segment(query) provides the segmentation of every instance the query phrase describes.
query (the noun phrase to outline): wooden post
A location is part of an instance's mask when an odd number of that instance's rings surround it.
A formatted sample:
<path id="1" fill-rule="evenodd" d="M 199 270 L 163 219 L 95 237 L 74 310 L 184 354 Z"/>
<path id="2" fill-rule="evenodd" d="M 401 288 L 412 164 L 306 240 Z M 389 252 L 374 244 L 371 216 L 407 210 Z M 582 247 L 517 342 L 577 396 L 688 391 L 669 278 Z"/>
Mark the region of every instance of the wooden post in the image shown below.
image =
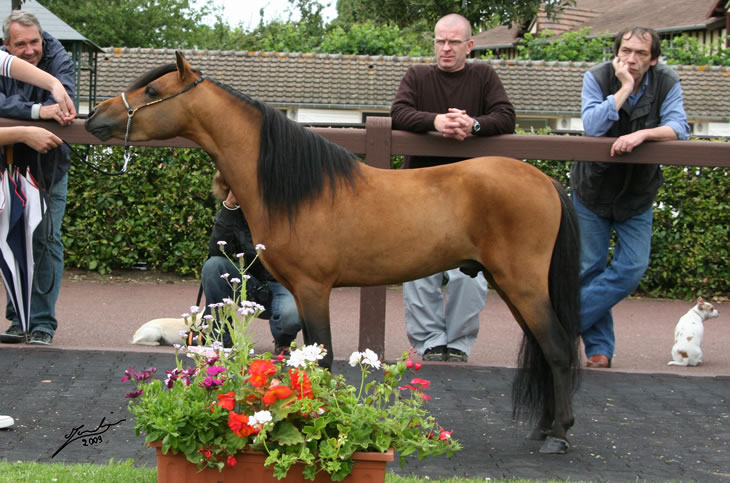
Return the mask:
<path id="1" fill-rule="evenodd" d="M 360 316 L 358 349 L 363 352 L 367 347 L 382 357 L 385 352 L 385 321 L 386 287 L 381 285 L 374 287 L 362 287 L 360 293 Z M 390 169 L 391 149 L 391 118 L 370 116 L 366 121 L 366 132 L 365 161 L 368 165 L 379 168 Z"/>

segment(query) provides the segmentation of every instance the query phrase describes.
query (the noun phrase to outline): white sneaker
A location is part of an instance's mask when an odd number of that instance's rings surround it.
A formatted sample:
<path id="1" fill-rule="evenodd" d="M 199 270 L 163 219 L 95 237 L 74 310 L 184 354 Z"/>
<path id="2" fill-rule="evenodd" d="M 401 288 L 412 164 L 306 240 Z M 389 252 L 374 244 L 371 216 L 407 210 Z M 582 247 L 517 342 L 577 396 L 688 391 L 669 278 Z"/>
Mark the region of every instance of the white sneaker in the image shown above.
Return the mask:
<path id="1" fill-rule="evenodd" d="M 9 427 L 13 425 L 14 421 L 12 417 L 8 416 L 0 415 L 0 429 Z"/>

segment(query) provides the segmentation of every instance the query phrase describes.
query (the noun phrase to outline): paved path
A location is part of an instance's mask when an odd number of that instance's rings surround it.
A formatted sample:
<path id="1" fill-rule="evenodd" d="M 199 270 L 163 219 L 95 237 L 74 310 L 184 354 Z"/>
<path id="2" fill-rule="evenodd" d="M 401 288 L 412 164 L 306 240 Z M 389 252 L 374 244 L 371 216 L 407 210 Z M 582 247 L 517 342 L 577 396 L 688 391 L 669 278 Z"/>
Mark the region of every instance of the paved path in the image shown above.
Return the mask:
<path id="1" fill-rule="evenodd" d="M 618 349 L 612 370 L 584 370 L 583 382 L 574 399 L 576 423 L 569 435 L 573 448 L 566 456 L 548 456 L 537 454 L 538 445 L 523 438 L 528 428 L 511 420 L 510 388 L 519 330 L 499 298 L 491 293 L 482 320 L 482 333 L 468 364 L 425 364 L 421 376 L 432 381 L 430 408 L 441 424 L 463 443 L 464 449 L 449 460 L 442 458 L 420 461 L 409 457 L 404 468 L 393 462 L 390 469 L 401 474 L 412 473 L 433 478 L 460 475 L 485 478 L 517 478 L 597 481 L 680 480 L 730 482 L 730 331 L 727 324 L 727 304 L 719 305 L 720 318 L 706 324 L 705 365 L 694 368 L 667 367 L 673 326 L 690 305 L 684 302 L 633 299 L 620 303 L 615 312 Z M 128 389 L 119 379 L 127 366 L 169 368 L 174 363 L 171 348 L 145 348 L 128 344 L 134 330 L 149 318 L 175 316 L 187 310 L 197 294 L 196 283 L 168 279 L 89 281 L 79 277 L 65 280 L 58 308 L 61 325 L 51 348 L 0 345 L 0 413 L 14 416 L 17 425 L 8 430 L 0 430 L 0 459 L 16 461 L 105 463 L 133 458 L 136 464 L 154 466 L 154 452 L 143 445 L 143 438 L 135 438 L 123 395 Z M 332 295 L 332 311 L 335 324 L 335 370 L 349 374 L 350 368 L 343 361 L 357 346 L 357 289 L 339 289 Z M 399 290 L 388 290 L 386 358 L 392 358 L 407 347 L 402 320 L 402 303 Z M 73 428 L 93 429 L 103 422 L 113 425 L 99 443 L 86 446 L 78 439 L 60 450 Z M 269 350 L 271 343 L 264 321 L 256 339 L 261 350 Z"/>

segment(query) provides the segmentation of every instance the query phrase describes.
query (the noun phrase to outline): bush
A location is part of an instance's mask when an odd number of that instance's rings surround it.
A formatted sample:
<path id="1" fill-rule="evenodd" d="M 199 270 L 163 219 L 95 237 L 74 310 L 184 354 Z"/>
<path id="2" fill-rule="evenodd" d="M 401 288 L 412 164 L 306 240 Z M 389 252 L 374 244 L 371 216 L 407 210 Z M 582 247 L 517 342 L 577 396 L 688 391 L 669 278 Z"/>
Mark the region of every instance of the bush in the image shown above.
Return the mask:
<path id="1" fill-rule="evenodd" d="M 67 266 L 107 273 L 115 269 L 138 267 L 173 272 L 183 275 L 198 274 L 207 256 L 208 240 L 216 209 L 215 199 L 211 195 L 211 182 L 215 167 L 203 150 L 163 148 L 133 148 L 133 157 L 127 175 L 110 177 L 96 172 L 75 159 L 70 170 L 68 200 L 63 230 Z M 97 147 L 92 161 L 109 171 L 118 170 L 122 163 L 122 148 Z"/>

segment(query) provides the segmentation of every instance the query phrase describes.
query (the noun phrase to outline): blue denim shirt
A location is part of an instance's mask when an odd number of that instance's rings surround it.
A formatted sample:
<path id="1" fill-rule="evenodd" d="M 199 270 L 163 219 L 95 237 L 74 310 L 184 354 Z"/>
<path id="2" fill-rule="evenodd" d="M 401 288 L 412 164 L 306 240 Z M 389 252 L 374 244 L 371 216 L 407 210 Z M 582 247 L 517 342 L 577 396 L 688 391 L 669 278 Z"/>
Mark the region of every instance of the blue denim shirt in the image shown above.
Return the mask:
<path id="1" fill-rule="evenodd" d="M 619 114 L 616 108 L 614 94 L 609 95 L 604 99 L 601 89 L 593 74 L 589 70 L 584 76 L 582 94 L 582 118 L 584 131 L 586 135 L 595 137 L 604 135 L 619 118 Z M 675 132 L 679 140 L 685 140 L 689 138 L 690 130 L 683 104 L 683 96 L 680 83 L 677 83 L 670 91 L 660 109 L 661 126 L 670 126 Z M 647 73 L 637 94 L 630 94 L 627 102 L 633 108 L 644 93 L 649 82 L 650 71 Z"/>

